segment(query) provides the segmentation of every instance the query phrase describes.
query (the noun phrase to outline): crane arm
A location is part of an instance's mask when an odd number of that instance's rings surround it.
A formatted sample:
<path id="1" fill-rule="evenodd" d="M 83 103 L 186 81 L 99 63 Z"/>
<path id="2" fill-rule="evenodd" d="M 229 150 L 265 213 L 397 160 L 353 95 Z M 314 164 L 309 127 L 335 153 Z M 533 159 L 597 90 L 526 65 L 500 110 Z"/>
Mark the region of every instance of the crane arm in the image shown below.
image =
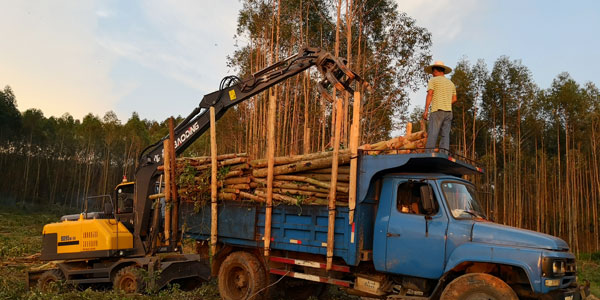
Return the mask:
<path id="1" fill-rule="evenodd" d="M 229 108 L 311 67 L 315 66 L 324 78 L 317 86 L 322 96 L 332 100 L 326 90 L 330 86 L 334 86 L 339 90 L 343 90 L 352 93 L 353 91 L 350 85 L 353 81 L 362 81 L 360 77 L 345 66 L 344 62 L 329 53 L 318 48 L 306 47 L 296 54 L 274 64 L 242 80 L 234 76 L 224 77 L 218 90 L 204 96 L 200 103 L 174 130 L 176 156 L 181 154 L 210 127 L 208 108 L 214 107 L 216 120 L 222 117 Z M 159 141 L 145 149 L 140 156 L 140 163 L 135 175 L 134 215 L 133 219 L 134 235 L 134 255 L 145 255 L 150 249 L 148 236 L 151 205 L 148 195 L 152 194 L 161 172 L 156 169 L 163 164 L 163 141 L 169 137 L 165 136 Z"/>
<path id="2" fill-rule="evenodd" d="M 338 90 L 345 90 L 352 92 L 350 84 L 353 80 L 361 80 L 356 74 L 346 68 L 344 64 L 329 53 L 316 48 L 303 48 L 300 52 L 270 66 L 243 80 L 231 75 L 224 78 L 218 90 L 204 96 L 199 105 L 175 129 L 175 149 L 176 155 L 180 155 L 198 138 L 210 127 L 208 108 L 214 107 L 217 121 L 229 108 L 252 97 L 268 88 L 313 66 L 316 66 L 325 79 L 319 85 L 319 89 L 323 92 L 328 85 L 335 85 Z M 163 154 L 163 145 L 162 141 L 169 136 L 165 137 L 152 146 L 142 156 L 141 165 L 154 164 L 162 164 Z M 328 93 L 322 93 L 327 97 Z"/>

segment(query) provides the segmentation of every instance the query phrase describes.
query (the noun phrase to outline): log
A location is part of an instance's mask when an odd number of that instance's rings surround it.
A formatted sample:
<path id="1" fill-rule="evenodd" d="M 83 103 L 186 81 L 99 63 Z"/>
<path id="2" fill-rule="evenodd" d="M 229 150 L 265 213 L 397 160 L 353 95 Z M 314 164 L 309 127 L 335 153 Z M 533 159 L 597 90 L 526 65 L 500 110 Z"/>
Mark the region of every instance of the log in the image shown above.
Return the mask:
<path id="1" fill-rule="evenodd" d="M 230 171 L 241 170 L 243 170 L 250 169 L 250 165 L 246 163 L 242 163 L 240 164 L 234 165 L 230 167 Z"/>
<path id="2" fill-rule="evenodd" d="M 234 170 L 232 171 L 231 171 L 224 175 L 224 178 L 236 177 L 242 175 L 243 175 L 243 171 L 241 170 Z"/>
<path id="3" fill-rule="evenodd" d="M 165 197 L 165 193 L 156 193 L 158 194 L 153 194 L 148 196 L 149 201 L 150 200 L 153 200 L 161 198 L 164 198 Z"/>
<path id="4" fill-rule="evenodd" d="M 316 187 L 307 183 L 299 184 L 292 181 L 279 180 L 275 180 L 273 184 L 274 187 L 283 188 L 302 190 L 319 192 L 322 193 L 328 193 L 328 190 L 324 188 Z M 266 187 L 266 183 L 264 183 L 264 179 L 254 178 L 253 179 L 257 185 L 256 188 L 265 187 Z"/>
<path id="5" fill-rule="evenodd" d="M 171 190 L 172 186 L 171 184 L 171 180 L 175 180 L 175 178 L 171 178 L 172 174 L 173 174 L 171 169 L 170 160 L 171 151 L 168 138 L 163 141 L 163 160 L 165 184 L 165 192 L 164 190 L 165 198 L 165 205 L 164 228 L 164 238 L 167 245 L 169 245 L 170 238 L 171 222 L 171 200 L 172 194 Z"/>
<path id="6" fill-rule="evenodd" d="M 331 185 L 331 184 L 327 183 L 317 180 L 304 176 L 290 175 L 279 175 L 274 177 L 276 180 L 280 180 L 297 181 L 309 183 L 317 186 L 325 188 L 330 189 Z M 348 187 L 340 186 L 336 186 L 336 190 L 341 192 L 348 193 Z"/>
<path id="7" fill-rule="evenodd" d="M 225 188 L 237 189 L 244 190 L 248 190 L 250 189 L 250 185 L 248 184 L 232 184 L 223 186 Z"/>
<path id="8" fill-rule="evenodd" d="M 171 240 L 169 243 L 173 247 L 177 247 L 179 242 L 179 203 L 177 195 L 176 162 L 175 142 L 174 125 L 174 121 L 173 117 L 170 117 L 168 122 L 169 132 L 169 150 L 170 154 L 169 161 L 171 176 L 171 198 L 172 204 L 171 215 L 172 213 L 171 222 Z"/>
<path id="9" fill-rule="evenodd" d="M 334 243 L 334 238 L 336 207 L 336 193 L 339 158 L 339 148 L 342 114 L 342 100 L 337 98 L 336 109 L 337 113 L 335 123 L 335 133 L 333 143 L 334 148 L 333 155 L 331 162 L 331 166 L 332 170 L 331 175 L 331 179 L 328 206 L 329 211 L 328 218 L 327 246 L 326 269 L 327 271 L 331 270 L 332 266 Z"/>
<path id="10" fill-rule="evenodd" d="M 218 167 L 222 167 L 224 166 L 241 164 L 246 162 L 247 158 L 243 157 L 237 157 L 239 158 L 235 158 L 219 161 L 217 163 Z M 193 167 L 197 170 L 202 170 L 209 169 L 211 168 L 211 164 L 204 164 L 202 165 L 195 166 Z"/>
<path id="11" fill-rule="evenodd" d="M 298 204 L 298 199 L 291 197 L 275 193 L 272 194 L 273 199 L 289 204 L 295 205 Z M 258 190 L 256 190 L 255 193 L 260 197 L 265 197 L 266 199 L 266 193 L 262 191 Z"/>
<path id="12" fill-rule="evenodd" d="M 286 174 L 295 173 L 303 171 L 319 169 L 324 168 L 331 166 L 332 161 L 332 157 L 326 157 L 317 159 L 305 161 L 301 161 L 294 163 L 287 164 L 274 167 L 274 175 L 279 175 Z M 267 168 L 262 168 L 260 169 L 254 169 L 252 173 L 254 177 L 266 177 L 267 173 Z M 350 160 L 350 156 L 349 152 L 339 155 L 339 164 L 347 164 Z"/>
<path id="13" fill-rule="evenodd" d="M 330 181 L 331 178 L 331 174 L 310 173 L 309 173 L 298 173 L 298 175 L 304 176 L 318 180 L 323 181 Z M 347 182 L 349 182 L 350 176 L 349 174 L 339 174 L 338 172 L 338 181 Z"/>
<path id="14" fill-rule="evenodd" d="M 222 200 L 237 200 L 237 198 L 236 194 L 233 193 L 229 193 L 221 192 L 219 193 L 218 194 L 218 198 Z"/>
<path id="15" fill-rule="evenodd" d="M 211 162 L 211 156 L 203 156 L 199 157 L 191 157 L 177 158 L 176 160 L 178 164 L 189 163 L 193 165 L 208 164 L 212 163 Z M 249 155 L 246 153 L 233 153 L 229 154 L 226 154 L 218 155 L 217 158 L 218 161 L 235 158 L 242 157 L 246 157 Z"/>
<path id="16" fill-rule="evenodd" d="M 353 96 L 354 100 L 353 107 L 353 121 L 351 126 L 350 139 L 350 149 L 352 157 L 350 162 L 349 187 L 349 195 L 348 199 L 349 211 L 349 224 L 354 223 L 354 213 L 356 205 L 357 181 L 358 146 L 360 134 L 360 120 L 361 96 L 360 91 L 355 91 Z M 407 132 L 412 131 L 412 124 L 409 129 L 407 126 Z"/>
<path id="17" fill-rule="evenodd" d="M 294 162 L 312 160 L 320 158 L 330 157 L 334 154 L 330 151 L 320 152 L 301 155 L 288 156 L 274 157 L 274 165 L 280 165 L 294 163 Z M 262 159 L 258 159 L 250 161 L 249 164 L 254 168 L 262 168 L 267 167 L 267 159 L 266 158 Z M 340 153 L 350 152 L 347 150 L 341 150 Z"/>
<path id="18" fill-rule="evenodd" d="M 270 250 L 272 215 L 273 191 L 274 164 L 275 144 L 275 118 L 276 110 L 275 95 L 273 89 L 269 89 L 268 122 L 268 134 L 267 157 L 267 184 L 266 197 L 265 220 L 264 245 L 264 256 L 268 257 Z"/>
<path id="19" fill-rule="evenodd" d="M 350 167 L 348 166 L 339 166 L 338 169 L 338 177 L 339 175 L 340 174 L 350 174 Z M 331 168 L 322 168 L 324 169 L 318 169 L 312 170 L 309 172 L 314 173 L 331 174 Z"/>
<path id="20" fill-rule="evenodd" d="M 217 219 L 218 215 L 217 208 L 218 210 L 217 201 L 217 154 L 216 133 L 215 110 L 212 105 L 210 108 L 210 134 L 211 156 L 211 239 L 210 248 L 211 252 L 210 255 L 213 256 L 216 254 L 217 238 Z"/>
<path id="21" fill-rule="evenodd" d="M 240 184 L 249 184 L 251 181 L 250 177 L 233 177 L 235 178 L 230 178 L 223 180 L 223 185 Z"/>
<path id="22" fill-rule="evenodd" d="M 242 198 L 244 198 L 259 202 L 265 202 L 265 199 L 253 194 L 246 192 L 240 191 L 240 193 L 239 193 Z"/>

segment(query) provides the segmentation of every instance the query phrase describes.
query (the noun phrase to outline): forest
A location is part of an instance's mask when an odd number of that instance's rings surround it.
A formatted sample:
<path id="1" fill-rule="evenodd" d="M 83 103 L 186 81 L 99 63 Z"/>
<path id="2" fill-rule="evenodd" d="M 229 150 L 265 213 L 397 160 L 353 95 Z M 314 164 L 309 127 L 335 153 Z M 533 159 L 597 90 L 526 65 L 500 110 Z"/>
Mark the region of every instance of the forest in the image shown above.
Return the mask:
<path id="1" fill-rule="evenodd" d="M 547 233 L 564 238 L 576 253 L 599 252 L 600 150 L 600 90 L 593 82 L 577 82 L 566 72 L 557 74 L 549 88 L 541 88 L 535 82 L 533 73 L 517 58 L 502 56 L 491 62 L 462 58 L 449 77 L 457 86 L 458 102 L 453 109 L 451 151 L 466 159 L 477 161 L 485 170 L 484 175 L 472 178 L 479 188 L 481 201 L 487 212 L 496 222 Z M 297 0 L 260 1 L 245 0 L 237 22 L 237 50 L 228 57 L 229 68 L 242 78 L 294 53 L 304 45 L 323 48 L 337 56 L 345 58 L 349 67 L 364 78 L 371 88 L 359 87 L 364 94 L 361 123 L 360 144 L 370 143 L 390 138 L 409 121 L 418 129 L 425 99 L 412 99 L 418 106 L 410 112 L 409 94 L 426 85 L 429 76 L 422 69 L 431 62 L 432 34 L 398 8 L 394 1 L 355 0 L 351 1 Z M 12 91 L 9 83 L 0 93 L 0 168 L 4 174 L 0 183 L 1 203 L 13 205 L 54 205 L 79 208 L 86 197 L 109 193 L 124 176 L 132 180 L 142 150 L 169 133 L 166 120 L 148 120 L 134 112 L 128 120 L 119 120 L 115 112 L 91 112 L 80 120 L 66 113 L 60 117 L 46 116 L 38 109 L 18 110 L 18 90 Z M 316 85 L 319 79 L 316 72 L 307 71 L 275 87 L 277 98 L 276 155 L 292 155 L 332 149 L 333 121 L 337 113 L 343 116 L 341 147 L 347 148 L 353 99 L 346 94 L 336 94 L 344 100 L 341 112 L 317 92 Z M 218 153 L 246 153 L 255 158 L 264 157 L 266 151 L 267 93 L 258 95 L 230 110 L 217 124 Z M 183 156 L 208 155 L 209 148 L 208 136 L 202 136 Z M 193 107 L 176 118 L 181 121 Z"/>

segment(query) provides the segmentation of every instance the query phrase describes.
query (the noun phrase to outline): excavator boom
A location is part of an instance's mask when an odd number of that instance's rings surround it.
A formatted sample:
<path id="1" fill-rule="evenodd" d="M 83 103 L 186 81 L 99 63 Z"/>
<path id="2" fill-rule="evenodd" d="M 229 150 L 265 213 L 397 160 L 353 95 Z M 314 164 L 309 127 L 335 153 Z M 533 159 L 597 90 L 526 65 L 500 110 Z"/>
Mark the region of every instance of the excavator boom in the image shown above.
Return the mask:
<path id="1" fill-rule="evenodd" d="M 326 99 L 331 99 L 326 90 L 329 86 L 352 93 L 353 91 L 350 86 L 353 81 L 361 81 L 360 77 L 346 67 L 343 61 L 327 52 L 317 48 L 305 47 L 296 54 L 263 69 L 242 80 L 234 76 L 224 77 L 218 90 L 204 96 L 199 104 L 174 130 L 175 142 L 175 154 L 180 155 L 197 139 L 209 129 L 210 123 L 208 109 L 214 106 L 216 119 L 221 118 L 230 107 L 242 102 L 288 78 L 292 77 L 309 68 L 315 66 L 324 79 L 317 86 Z M 146 255 L 149 251 L 148 238 L 151 202 L 147 197 L 151 194 L 161 172 L 156 168 L 163 164 L 163 141 L 169 137 L 166 136 L 154 144 L 145 149 L 140 156 L 140 166 L 136 172 L 135 180 L 134 219 L 134 255 Z"/>

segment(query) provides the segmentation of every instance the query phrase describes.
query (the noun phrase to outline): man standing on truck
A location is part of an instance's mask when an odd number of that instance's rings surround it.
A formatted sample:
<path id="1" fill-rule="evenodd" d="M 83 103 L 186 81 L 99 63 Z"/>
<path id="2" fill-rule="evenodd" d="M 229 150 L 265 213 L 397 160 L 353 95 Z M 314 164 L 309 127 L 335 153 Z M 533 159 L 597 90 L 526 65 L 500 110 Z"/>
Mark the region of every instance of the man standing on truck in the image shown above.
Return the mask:
<path id="1" fill-rule="evenodd" d="M 443 61 L 437 61 L 430 65 L 425 67 L 425 72 L 434 75 L 428 82 L 426 102 L 423 119 L 427 120 L 429 108 L 431 104 L 431 112 L 428 124 L 428 137 L 426 147 L 428 149 L 434 149 L 437 143 L 438 135 L 441 136 L 439 148 L 449 150 L 450 129 L 452 118 L 452 106 L 457 100 L 456 89 L 452 81 L 444 76 L 453 70 L 449 67 L 444 65 Z"/>

